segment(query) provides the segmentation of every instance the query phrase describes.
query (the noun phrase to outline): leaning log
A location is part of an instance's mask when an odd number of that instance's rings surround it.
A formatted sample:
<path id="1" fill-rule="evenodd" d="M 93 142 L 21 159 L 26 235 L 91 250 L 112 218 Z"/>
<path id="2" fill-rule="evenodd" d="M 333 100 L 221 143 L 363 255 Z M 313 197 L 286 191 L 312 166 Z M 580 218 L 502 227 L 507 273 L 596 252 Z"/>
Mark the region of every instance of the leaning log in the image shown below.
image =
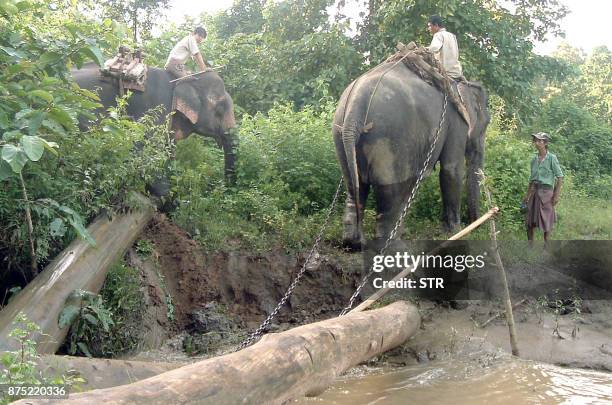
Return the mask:
<path id="1" fill-rule="evenodd" d="M 52 403 L 97 404 L 174 404 L 189 403 L 210 404 L 263 403 L 280 404 L 293 398 L 320 393 L 346 370 L 403 343 L 419 329 L 420 316 L 415 306 L 401 300 L 381 309 L 351 314 L 341 317 L 303 326 L 281 333 L 268 335 L 258 343 L 241 351 L 191 364 L 132 384 L 71 395 L 68 399 Z M 46 403 L 42 401 L 26 400 L 17 403 Z"/>
<path id="2" fill-rule="evenodd" d="M 126 213 L 115 215 L 111 221 L 104 215 L 99 216 L 87 229 L 96 242 L 96 246 L 92 246 L 82 239 L 76 239 L 62 252 L 0 312 L 0 351 L 18 349 L 17 342 L 8 335 L 14 328 L 13 321 L 19 312 L 23 312 L 29 320 L 35 323 L 41 328 L 41 332 L 32 337 L 37 343 L 37 349 L 40 354 L 54 354 L 64 340 L 68 331 L 67 327 L 60 329 L 58 323 L 58 317 L 69 295 L 77 289 L 98 293 L 110 268 L 132 244 L 152 217 L 155 207 L 143 196 L 134 194 L 134 200 L 138 207 Z"/>

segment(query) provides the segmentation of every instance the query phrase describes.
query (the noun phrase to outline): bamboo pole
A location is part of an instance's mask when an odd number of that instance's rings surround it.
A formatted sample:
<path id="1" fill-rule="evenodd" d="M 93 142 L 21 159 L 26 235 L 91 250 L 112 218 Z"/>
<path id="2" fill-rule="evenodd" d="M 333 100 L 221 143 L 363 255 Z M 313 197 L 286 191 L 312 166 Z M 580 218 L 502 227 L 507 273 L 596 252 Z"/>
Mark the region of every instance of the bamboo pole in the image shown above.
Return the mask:
<path id="1" fill-rule="evenodd" d="M 234 353 L 205 360 L 157 375 L 131 384 L 70 395 L 68 399 L 47 401 L 29 399 L 16 402 L 16 404 L 38 404 L 42 403 L 65 404 L 131 404 L 162 405 L 191 403 L 220 405 L 227 404 L 282 404 L 305 395 L 318 395 L 344 371 L 373 357 L 402 344 L 417 331 L 420 325 L 420 316 L 415 306 L 404 301 L 398 301 L 383 308 L 366 312 L 352 314 L 298 327 L 285 332 L 266 335 L 262 340 L 254 345 Z"/>
<path id="2" fill-rule="evenodd" d="M 506 313 L 506 319 L 508 326 L 510 338 L 511 351 L 514 356 L 519 356 L 519 352 L 512 305 L 505 269 L 499 253 L 499 248 L 497 242 L 497 234 L 495 221 L 493 218 L 490 223 L 490 227 L 491 241 L 493 253 L 503 288 L 503 297 Z M 488 187 L 486 183 L 486 179 L 484 171 L 480 170 L 477 174 L 481 179 L 481 184 L 485 193 L 488 205 L 492 207 L 492 198 Z"/>
<path id="3" fill-rule="evenodd" d="M 448 241 L 452 241 L 457 240 L 467 235 L 479 226 L 494 216 L 499 211 L 499 207 L 492 207 L 489 211 L 455 235 L 451 236 L 450 238 L 428 254 L 430 254 L 440 249 L 448 244 Z M 379 290 L 349 312 L 349 313 L 362 311 L 368 308 L 376 301 L 389 292 L 392 288 L 388 287 Z M 408 266 L 394 277 L 391 281 L 397 281 L 408 275 L 409 273 L 413 272 L 413 266 Z M 418 269 L 418 266 L 417 266 L 414 270 Z"/>

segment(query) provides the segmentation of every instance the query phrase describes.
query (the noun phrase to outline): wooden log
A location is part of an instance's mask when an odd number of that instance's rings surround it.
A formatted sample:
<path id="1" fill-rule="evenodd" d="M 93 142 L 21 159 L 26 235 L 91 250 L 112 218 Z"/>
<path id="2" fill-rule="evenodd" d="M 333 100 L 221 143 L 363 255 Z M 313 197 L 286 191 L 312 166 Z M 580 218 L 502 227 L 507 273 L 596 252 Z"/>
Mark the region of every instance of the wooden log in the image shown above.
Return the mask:
<path id="1" fill-rule="evenodd" d="M 262 404 L 280 404 L 293 398 L 319 394 L 345 370 L 401 344 L 418 330 L 420 323 L 420 316 L 415 306 L 402 300 L 383 308 L 344 316 L 295 328 L 285 332 L 268 335 L 255 345 L 234 353 L 185 366 L 132 384 L 106 389 L 71 395 L 66 400 L 54 401 L 52 403 L 81 404 L 173 404 L 192 403 L 217 405 L 243 403 Z M 47 401 L 28 400 L 16 402 L 23 404 L 51 403 Z"/>
<path id="2" fill-rule="evenodd" d="M 112 387 L 141 380 L 185 365 L 188 363 L 177 363 L 106 359 L 51 355 L 44 355 L 38 360 L 37 369 L 45 375 L 50 377 L 64 375 L 68 373 L 75 373 L 84 379 L 85 383 L 79 384 L 83 391 Z"/>
<path id="3" fill-rule="evenodd" d="M 116 214 L 111 222 L 106 215 L 99 216 L 87 229 L 96 242 L 96 246 L 91 246 L 85 241 L 76 239 L 62 252 L 0 312 L 0 351 L 14 350 L 18 348 L 16 341 L 8 336 L 14 328 L 13 321 L 19 312 L 23 312 L 29 320 L 41 327 L 41 334 L 37 334 L 32 337 L 37 343 L 37 349 L 40 354 L 54 354 L 65 338 L 68 331 L 67 327 L 60 329 L 58 325 L 58 317 L 70 293 L 78 289 L 98 293 L 109 269 L 131 245 L 152 217 L 155 207 L 143 196 L 134 194 L 133 199 L 139 208 L 123 214 Z"/>

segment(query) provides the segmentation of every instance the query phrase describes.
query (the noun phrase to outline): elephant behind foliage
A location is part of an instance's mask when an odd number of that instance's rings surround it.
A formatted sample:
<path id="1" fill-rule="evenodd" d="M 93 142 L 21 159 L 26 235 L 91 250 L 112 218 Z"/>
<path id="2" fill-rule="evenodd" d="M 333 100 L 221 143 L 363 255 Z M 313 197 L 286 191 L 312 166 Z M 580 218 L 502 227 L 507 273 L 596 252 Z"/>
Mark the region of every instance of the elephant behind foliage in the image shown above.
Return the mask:
<path id="1" fill-rule="evenodd" d="M 202 74 L 195 80 L 186 80 L 173 85 L 170 81 L 174 79 L 166 70 L 149 67 L 144 92 L 134 91 L 128 101 L 127 114 L 135 119 L 139 119 L 151 109 L 161 105 L 165 111 L 159 122 L 164 120 L 169 113 L 174 112 L 171 125 L 177 141 L 194 132 L 204 136 L 213 137 L 224 151 L 226 179 L 231 182 L 234 176 L 235 164 L 235 150 L 237 139 L 234 129 L 236 125 L 232 99 L 225 89 L 223 81 L 215 71 L 209 71 Z M 116 105 L 116 98 L 120 95 L 116 81 L 101 77 L 98 66 L 94 64 L 87 64 L 82 69 L 72 71 L 73 77 L 80 87 L 97 92 L 104 108 Z"/>
<path id="2" fill-rule="evenodd" d="M 358 250 L 364 243 L 362 224 L 364 208 L 370 188 L 374 188 L 377 214 L 376 221 L 376 237 L 385 239 L 389 236 L 425 162 L 441 119 L 444 106 L 444 95 L 437 89 L 424 81 L 402 64 L 383 64 L 368 72 L 349 85 L 342 95 L 335 113 L 332 131 L 340 164 L 348 191 L 344 217 L 344 244 Z M 467 159 L 468 214 L 471 221 L 479 216 L 479 187 L 476 171 L 483 167 L 485 131 L 490 119 L 487 108 L 487 95 L 480 86 L 471 86 L 469 93 L 472 112 L 476 119 L 471 137 L 468 136 L 468 126 L 455 109 L 448 101 L 438 140 L 427 168 L 427 174 L 432 170 L 436 162 L 440 162 L 440 182 L 443 205 L 443 222 L 447 229 L 458 227 L 460 220 L 460 196 Z"/>

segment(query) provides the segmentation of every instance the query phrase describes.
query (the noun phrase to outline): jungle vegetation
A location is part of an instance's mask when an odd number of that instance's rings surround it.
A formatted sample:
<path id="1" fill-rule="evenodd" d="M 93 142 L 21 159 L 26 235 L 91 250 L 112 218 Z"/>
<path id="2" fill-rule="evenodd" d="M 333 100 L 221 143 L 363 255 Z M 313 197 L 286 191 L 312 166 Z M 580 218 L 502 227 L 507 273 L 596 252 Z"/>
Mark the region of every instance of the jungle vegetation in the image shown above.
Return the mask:
<path id="1" fill-rule="evenodd" d="M 155 25 L 155 20 L 169 2 L 0 0 L 0 285 L 9 287 L 30 281 L 52 257 L 76 237 L 88 238 L 86 224 L 97 215 L 124 208 L 123 197 L 131 190 L 145 192 L 145 184 L 164 170 L 171 175 L 173 197 L 178 205 L 168 214 L 208 251 L 223 249 L 258 251 L 280 248 L 293 253 L 307 248 L 317 232 L 341 177 L 330 132 L 332 113 L 341 92 L 352 80 L 393 53 L 398 41 L 427 45 L 426 17 L 437 12 L 446 19 L 449 30 L 457 34 L 466 76 L 482 82 L 489 91 L 493 120 L 488 131 L 486 167 L 495 200 L 503 212 L 499 220 L 504 238 L 524 238 L 519 203 L 525 192 L 532 150 L 529 134 L 544 130 L 552 135 L 551 149 L 557 154 L 566 174 L 555 239 L 611 238 L 612 214 L 609 205 L 612 182 L 611 72 L 612 54 L 606 47 L 595 48 L 589 55 L 565 43 L 551 56 L 535 55 L 533 41 L 543 39 L 546 33 L 561 34 L 560 20 L 568 11 L 555 0 L 511 0 L 512 12 L 492 0 L 364 0 L 362 20 L 353 22 L 331 7 L 332 0 L 236 0 L 231 8 L 218 14 L 193 16 L 182 24 Z M 223 154 L 209 141 L 195 136 L 177 144 L 177 159 L 171 167 L 164 166 L 170 151 L 166 127 L 152 125 L 158 110 L 136 123 L 124 116 L 125 98 L 86 132 L 78 130 L 78 116 L 90 116 L 99 103 L 95 94 L 78 88 L 71 80 L 69 71 L 89 61 L 99 63 L 114 55 L 119 44 L 143 47 L 149 65 L 162 67 L 173 44 L 201 23 L 206 26 L 209 36 L 200 46 L 207 61 L 217 66 L 234 101 L 240 128 L 236 184 L 230 187 L 223 182 Z M 407 235 L 416 238 L 445 237 L 437 227 L 441 203 L 435 173 L 426 181 L 406 223 Z M 336 211 L 325 240 L 334 247 L 340 242 L 341 213 Z M 371 225 L 375 211 L 370 206 L 366 218 Z M 142 153 L 134 154 L 134 143 L 142 144 Z"/>

